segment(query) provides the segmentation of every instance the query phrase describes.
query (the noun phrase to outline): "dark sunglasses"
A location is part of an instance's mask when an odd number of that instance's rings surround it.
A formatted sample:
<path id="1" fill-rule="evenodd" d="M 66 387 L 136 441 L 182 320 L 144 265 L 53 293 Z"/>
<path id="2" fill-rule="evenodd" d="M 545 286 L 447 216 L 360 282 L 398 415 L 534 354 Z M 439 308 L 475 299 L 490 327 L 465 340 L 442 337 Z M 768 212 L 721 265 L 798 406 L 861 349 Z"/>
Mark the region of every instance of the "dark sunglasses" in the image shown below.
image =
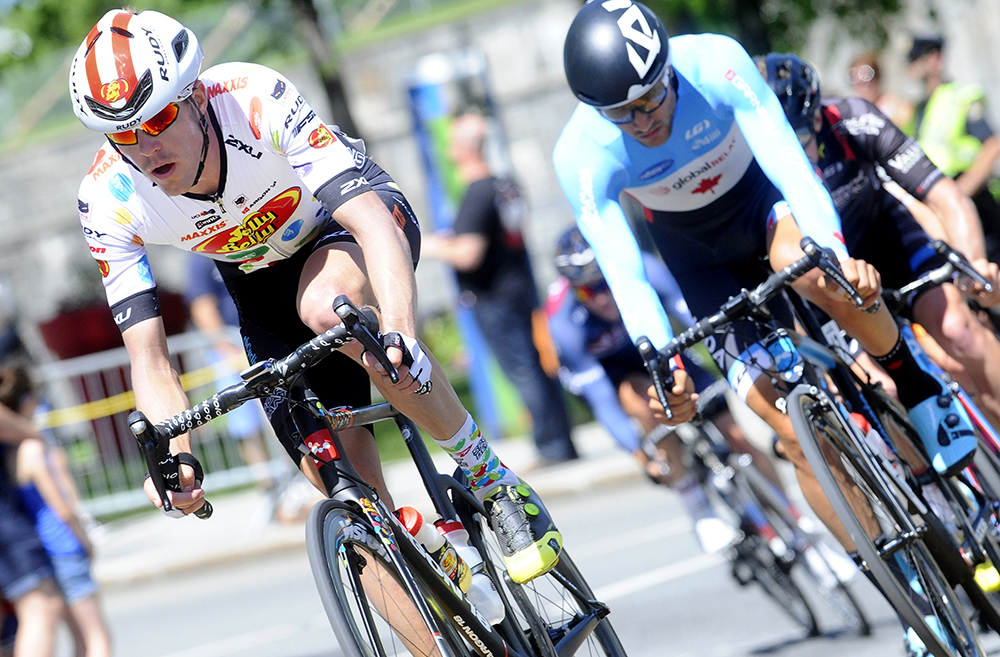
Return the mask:
<path id="1" fill-rule="evenodd" d="M 176 119 L 179 113 L 179 105 L 175 102 L 171 102 L 162 110 L 153 117 L 147 121 L 142 123 L 140 127 L 143 131 L 152 136 L 157 136 L 169 127 Z M 120 132 L 107 134 L 107 138 L 113 143 L 119 145 L 135 145 L 138 141 L 136 129 Z"/>
<path id="2" fill-rule="evenodd" d="M 656 111 L 666 100 L 668 92 L 668 86 L 664 80 L 655 85 L 644 95 L 631 103 L 621 107 L 607 108 L 598 110 L 603 116 L 613 123 L 619 125 L 625 125 L 633 122 L 636 117 L 636 112 L 641 112 L 648 115 Z"/>

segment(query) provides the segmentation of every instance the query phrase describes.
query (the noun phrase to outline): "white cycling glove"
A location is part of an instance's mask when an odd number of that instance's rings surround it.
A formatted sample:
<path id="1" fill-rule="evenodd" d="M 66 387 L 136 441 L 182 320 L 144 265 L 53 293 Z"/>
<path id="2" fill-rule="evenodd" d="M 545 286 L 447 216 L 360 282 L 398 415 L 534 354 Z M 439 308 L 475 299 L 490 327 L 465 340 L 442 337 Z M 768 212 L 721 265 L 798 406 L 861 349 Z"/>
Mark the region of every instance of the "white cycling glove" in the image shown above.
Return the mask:
<path id="1" fill-rule="evenodd" d="M 403 353 L 402 364 L 408 367 L 411 375 L 420 386 L 414 394 L 425 394 L 430 392 L 432 388 L 431 376 L 432 366 L 430 360 L 422 350 L 416 339 L 396 332 L 391 332 L 383 335 L 383 345 L 386 349 L 391 346 L 400 349 Z"/>

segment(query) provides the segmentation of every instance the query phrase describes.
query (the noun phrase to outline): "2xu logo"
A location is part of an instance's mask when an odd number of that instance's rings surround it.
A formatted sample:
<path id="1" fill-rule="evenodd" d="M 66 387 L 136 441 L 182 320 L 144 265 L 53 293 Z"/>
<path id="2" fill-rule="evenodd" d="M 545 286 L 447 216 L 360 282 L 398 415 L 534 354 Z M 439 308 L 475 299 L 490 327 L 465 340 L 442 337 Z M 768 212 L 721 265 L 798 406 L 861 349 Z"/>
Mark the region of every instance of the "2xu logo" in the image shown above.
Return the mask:
<path id="1" fill-rule="evenodd" d="M 645 78 L 662 48 L 659 35 L 652 30 L 646 17 L 638 6 L 629 0 L 608 0 L 601 5 L 606 10 L 610 12 L 626 9 L 617 19 L 617 24 L 623 37 L 629 41 L 626 45 L 626 50 L 630 61 L 640 79 Z M 639 55 L 633 44 L 646 51 L 645 59 Z"/>

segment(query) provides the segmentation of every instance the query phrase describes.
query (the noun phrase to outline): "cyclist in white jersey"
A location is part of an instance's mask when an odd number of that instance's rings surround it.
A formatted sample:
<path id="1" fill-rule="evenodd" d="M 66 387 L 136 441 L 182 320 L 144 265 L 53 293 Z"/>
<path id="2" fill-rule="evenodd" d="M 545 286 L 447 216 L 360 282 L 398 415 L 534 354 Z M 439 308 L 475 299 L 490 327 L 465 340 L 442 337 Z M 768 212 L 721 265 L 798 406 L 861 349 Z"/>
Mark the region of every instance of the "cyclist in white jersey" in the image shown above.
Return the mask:
<path id="1" fill-rule="evenodd" d="M 610 286 L 632 341 L 644 335 L 659 349 L 671 338 L 666 316 L 643 271 L 638 245 L 618 199 L 624 192 L 641 202 L 653 241 L 680 285 L 694 317 L 711 315 L 731 295 L 802 257 L 799 243 L 804 233 L 836 252 L 846 276 L 864 298 L 866 313 L 856 308 L 816 270 L 796 281 L 797 291 L 828 313 L 890 372 L 937 469 L 950 472 L 970 461 L 976 449 L 968 416 L 932 376 L 921 370 L 905 345 L 891 315 L 879 304 L 880 277 L 869 263 L 848 257 L 832 200 L 816 176 L 778 102 L 744 49 L 729 37 L 706 34 L 669 38 L 661 21 L 645 5 L 627 0 L 595 0 L 581 8 L 569 29 L 564 48 L 564 64 L 571 89 L 581 101 L 555 146 L 554 162 L 560 182 Z M 809 503 L 846 547 L 852 546 L 802 455 L 788 419 L 774 406 L 779 393 L 759 369 L 744 367 L 729 354 L 755 349 L 756 334 L 739 334 L 739 326 L 727 345 L 711 336 L 706 342 L 738 393 L 777 431 Z M 669 402 L 675 411 L 674 423 L 688 420 L 694 412 L 689 376 L 679 370 Z M 954 438 L 939 444 L 939 428 Z M 957 426 L 944 423 L 952 414 L 960 419 Z"/>
<path id="2" fill-rule="evenodd" d="M 96 24 L 79 48 L 69 73 L 71 98 L 76 115 L 89 128 L 108 136 L 80 187 L 79 208 L 84 235 L 102 273 L 108 299 L 130 357 L 137 405 L 154 423 L 183 410 L 189 405 L 169 360 L 146 243 L 167 244 L 214 259 L 237 305 L 244 342 L 251 363 L 288 354 L 291 349 L 340 322 L 331 305 L 337 295 L 347 294 L 355 304 L 378 307 L 386 352 L 400 371 L 400 381 L 393 385 L 382 368 L 354 342 L 310 371 L 309 385 L 328 407 L 370 403 L 369 376 L 390 403 L 421 425 L 463 468 L 475 493 L 484 501 L 514 580 L 526 581 L 551 569 L 561 549 L 561 537 L 537 497 L 492 451 L 434 359 L 416 340 L 414 268 L 419 256 L 419 227 L 411 208 L 393 180 L 365 154 L 364 145 L 322 121 L 288 80 L 264 66 L 242 63 L 221 64 L 201 73 L 202 52 L 194 34 L 175 20 L 155 11 L 111 10 Z M 341 434 L 353 465 L 389 500 L 371 431 L 354 428 Z M 301 457 L 285 401 L 270 399 L 264 407 L 288 454 L 318 486 L 313 460 Z M 181 465 L 182 493 L 170 493 L 173 504 L 188 513 L 202 507 L 204 494 L 189 465 Z M 172 441 L 173 453 L 190 452 L 189 435 Z M 159 503 L 150 481 L 145 492 Z"/>

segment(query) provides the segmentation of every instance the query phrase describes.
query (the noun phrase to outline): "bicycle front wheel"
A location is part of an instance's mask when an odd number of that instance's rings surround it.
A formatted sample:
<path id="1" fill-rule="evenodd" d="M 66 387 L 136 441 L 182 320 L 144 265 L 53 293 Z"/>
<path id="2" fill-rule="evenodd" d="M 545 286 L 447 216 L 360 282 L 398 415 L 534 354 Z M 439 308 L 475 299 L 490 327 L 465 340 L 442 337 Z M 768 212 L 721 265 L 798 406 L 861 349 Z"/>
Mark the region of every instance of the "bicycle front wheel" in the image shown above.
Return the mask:
<path id="1" fill-rule="evenodd" d="M 978 640 L 975 629 L 924 541 L 928 528 L 922 524 L 917 525 L 904 506 L 906 495 L 893 473 L 883 470 L 883 462 L 876 459 L 832 401 L 823 392 L 812 386 L 798 385 L 787 398 L 788 413 L 802 449 L 824 493 L 886 599 L 921 639 L 929 652 L 939 657 L 983 657 L 985 653 Z"/>
<path id="2" fill-rule="evenodd" d="M 733 563 L 733 574 L 739 582 L 756 581 L 787 615 L 806 630 L 809 636 L 816 636 L 820 633 L 814 612 L 799 587 L 789 574 L 794 562 L 782 562 L 760 536 L 755 533 L 746 536 L 734 545 L 736 554 Z"/>
<path id="3" fill-rule="evenodd" d="M 496 582 L 506 603 L 507 616 L 498 629 L 511 645 L 525 647 L 527 654 L 543 657 L 571 654 L 587 657 L 625 657 L 626 653 L 607 617 L 609 610 L 604 604 L 596 600 L 591 589 L 565 549 L 551 572 L 523 584 L 514 583 L 507 574 L 499 545 L 483 517 L 477 514 L 473 517 L 481 522 L 466 522 L 473 543 L 478 544 L 487 570 Z"/>
<path id="4" fill-rule="evenodd" d="M 871 626 L 858 601 L 845 583 L 841 581 L 823 553 L 820 537 L 808 533 L 799 526 L 799 522 L 789 509 L 789 502 L 757 468 L 751 464 L 741 469 L 748 487 L 771 526 L 794 556 L 795 563 L 798 567 L 793 569 L 792 574 L 798 574 L 800 581 L 808 581 L 811 586 L 848 627 L 862 636 L 871 635 Z"/>
<path id="5" fill-rule="evenodd" d="M 433 605 L 418 604 L 390 559 L 387 550 L 369 522 L 335 500 L 323 500 L 314 506 L 307 520 L 307 549 L 314 577 L 329 620 L 342 650 L 347 657 L 385 657 L 408 654 L 421 657 L 466 657 L 469 653 L 448 622 L 441 622 Z M 432 600 L 417 578 L 415 582 L 423 600 Z M 432 611 L 426 621 L 419 607 Z"/>

